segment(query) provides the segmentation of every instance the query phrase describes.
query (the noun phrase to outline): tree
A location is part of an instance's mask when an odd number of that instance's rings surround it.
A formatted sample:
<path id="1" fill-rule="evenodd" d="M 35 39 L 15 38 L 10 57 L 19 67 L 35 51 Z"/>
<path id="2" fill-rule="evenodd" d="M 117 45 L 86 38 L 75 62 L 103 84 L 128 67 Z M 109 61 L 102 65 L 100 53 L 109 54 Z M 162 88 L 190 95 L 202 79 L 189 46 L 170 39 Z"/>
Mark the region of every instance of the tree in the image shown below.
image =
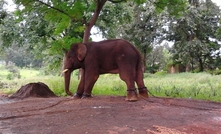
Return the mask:
<path id="1" fill-rule="evenodd" d="M 122 3 L 114 4 L 107 2 L 105 6 L 103 8 L 102 12 L 101 12 L 97 22 L 96 23 L 97 31 L 98 29 L 100 33 L 102 33 L 103 38 L 109 39 L 116 38 L 120 38 L 118 37 L 122 30 L 118 28 L 121 26 L 127 25 L 131 23 L 133 14 L 131 6 L 134 5 L 133 1 L 127 2 L 126 2 Z"/>
<path id="2" fill-rule="evenodd" d="M 86 28 L 84 29 L 83 42 L 88 42 L 89 37 L 91 28 L 93 27 L 97 20 L 102 9 L 106 2 L 110 2 L 115 4 L 124 2 L 127 0 L 97 0 L 91 1 L 93 0 L 85 1 L 80 0 L 70 1 L 62 1 L 62 2 L 58 0 L 45 1 L 37 0 L 16 0 L 16 3 L 25 7 L 24 11 L 38 10 L 39 11 L 44 12 L 46 16 L 50 16 L 49 19 L 52 20 L 62 19 L 61 23 L 64 25 L 63 28 L 60 28 L 60 32 L 63 32 L 66 27 L 70 26 L 70 24 L 78 22 L 82 24 L 78 28 L 82 26 Z M 185 4 L 186 3 L 181 0 L 172 1 L 168 0 L 160 0 L 155 2 L 153 1 L 156 6 L 158 11 L 164 10 L 166 6 L 170 7 L 171 6 L 177 6 L 172 9 L 170 9 L 170 13 L 179 14 L 182 9 L 185 5 Z M 134 2 L 140 4 L 145 2 L 145 0 L 134 0 Z"/>
<path id="3" fill-rule="evenodd" d="M 56 26 L 58 32 L 62 33 L 67 27 L 71 26 L 75 23 L 79 23 L 78 27 L 75 27 L 76 30 L 80 30 L 84 31 L 83 37 L 83 42 L 88 42 L 90 35 L 90 31 L 91 29 L 94 25 L 97 20 L 102 9 L 104 5 L 107 1 L 114 3 L 119 3 L 125 1 L 123 0 L 106 0 L 86 1 L 79 0 L 73 1 L 61 2 L 57 0 L 49 1 L 43 1 L 45 2 L 38 0 L 33 1 L 31 0 L 16 0 L 17 4 L 21 4 L 27 8 L 27 12 L 34 9 L 38 9 L 38 11 L 46 11 L 45 14 L 48 18 L 50 20 L 61 20 L 60 22 L 63 26 L 64 27 L 60 27 L 60 25 Z M 55 15 L 55 14 L 59 15 L 59 17 Z M 31 8 L 34 7 L 36 7 L 35 8 Z"/>
<path id="4" fill-rule="evenodd" d="M 43 46 L 55 57 L 50 61 L 55 61 L 57 64 L 62 58 L 63 54 L 63 50 L 67 51 L 74 42 L 88 42 L 90 34 L 90 30 L 95 23 L 97 19 L 102 8 L 107 0 L 87 1 L 78 0 L 74 1 L 61 2 L 56 0 L 52 1 L 47 1 L 43 2 L 39 0 L 34 1 L 30 0 L 27 1 L 23 0 L 16 0 L 17 4 L 24 5 L 25 7 L 22 11 L 17 10 L 17 15 L 19 16 L 21 21 L 23 21 L 25 17 L 30 18 L 26 16 L 33 16 L 32 19 L 28 19 L 29 24 L 25 21 L 27 25 L 31 25 L 33 30 L 39 29 L 40 33 L 47 33 L 47 37 L 44 35 L 46 42 L 42 41 L 39 43 L 47 44 L 47 46 Z M 44 32 L 42 27 L 39 27 L 41 23 L 47 21 L 43 26 L 47 26 L 49 32 Z M 124 0 L 113 0 L 112 3 L 118 3 Z M 33 20 L 36 21 L 38 25 L 32 25 Z M 41 46 L 38 42 L 37 44 Z M 35 21 L 33 24 L 36 24 Z M 38 37 L 40 36 L 35 36 Z"/>
<path id="5" fill-rule="evenodd" d="M 21 27 L 15 35 L 10 36 L 6 37 L 6 36 L 2 37 L 7 41 L 9 37 L 13 40 L 20 41 L 19 46 L 28 45 L 34 50 L 40 49 L 39 50 L 38 56 L 43 55 L 39 53 L 46 54 L 41 57 L 50 55 L 52 58 L 46 58 L 57 63 L 61 60 L 63 55 L 61 50 L 68 50 L 71 44 L 75 42 L 86 42 L 89 40 L 90 32 L 91 28 L 93 27 L 99 16 L 106 15 L 118 22 L 114 24 L 119 24 L 125 21 L 124 19 L 128 20 L 130 14 L 124 15 L 125 14 L 120 15 L 121 13 L 125 13 L 124 10 L 119 9 L 127 9 L 119 4 L 124 4 L 126 0 L 91 0 L 87 1 L 83 0 L 67 1 L 51 0 L 47 1 L 37 0 L 15 0 L 18 7 L 14 14 L 15 18 L 13 19 L 17 26 Z M 160 0 L 156 2 L 152 1 L 159 11 L 165 9 L 171 1 L 167 0 Z M 182 12 L 182 6 L 186 4 L 180 0 L 177 1 L 173 1 L 173 6 L 179 7 Z M 103 26 L 101 28 L 104 33 L 108 30 L 108 33 L 114 32 L 108 27 Z M 133 4 L 136 3 L 140 4 L 145 2 L 145 0 L 135 0 L 130 2 Z M 109 26 L 112 23 L 107 19 L 105 20 L 101 19 L 99 20 L 105 22 L 103 23 L 109 22 Z M 108 5 L 104 8 L 110 10 L 102 10 L 105 5 Z M 174 13 L 174 11 L 170 9 L 170 13 Z M 114 6 L 108 6 L 109 5 L 118 5 L 112 8 Z M 112 38 L 114 38 L 114 34 L 112 34 Z M 113 10 L 115 13 L 113 14 Z M 107 13 L 111 13 L 111 15 Z M 178 14 L 179 12 L 175 12 Z"/>
<path id="6" fill-rule="evenodd" d="M 10 13 L 5 12 L 5 14 L 4 18 L 2 18 L 0 26 L 1 31 L 0 36 L 1 41 L 0 43 L 1 47 L 0 48 L 2 60 L 5 60 L 7 66 L 9 62 L 13 62 L 16 65 L 20 67 L 26 67 L 32 65 L 32 67 L 41 67 L 42 63 L 42 59 L 36 59 L 36 53 L 30 44 L 30 42 L 36 43 L 37 42 L 35 38 L 36 37 L 37 33 L 36 35 L 35 33 L 33 37 L 33 32 L 28 31 L 26 27 L 28 22 L 28 19 L 25 20 L 26 23 L 17 23 L 18 21 L 14 15 L 13 17 L 13 14 L 9 12 Z M 25 38 L 29 36 L 32 36 L 29 38 L 33 40 L 28 40 Z M 30 25 L 28 27 L 31 29 Z"/>
<path id="7" fill-rule="evenodd" d="M 199 71 L 204 71 L 205 67 L 209 68 L 213 68 L 211 63 L 212 63 L 217 55 L 219 55 L 219 50 L 220 46 L 216 39 L 216 31 L 219 27 L 220 15 L 220 9 L 210 0 L 205 1 L 207 2 L 190 1 L 190 5 L 187 10 L 183 17 L 178 19 L 174 19 L 170 21 L 170 34 L 169 39 L 175 42 L 173 52 L 173 57 L 175 62 L 185 64 L 191 64 L 193 70 L 197 62 L 198 64 Z"/>
<path id="8" fill-rule="evenodd" d="M 4 53 L 4 59 L 6 62 L 6 66 L 8 66 L 9 62 L 15 63 L 14 64 L 18 67 L 29 67 L 38 68 L 42 67 L 42 62 L 44 62 L 40 59 L 36 59 L 33 53 L 31 53 L 33 52 L 28 50 L 30 49 L 23 47 L 18 47 L 17 44 L 15 44 L 8 48 L 5 48 Z"/>
<path id="9" fill-rule="evenodd" d="M 1 2 L 0 0 L 0 24 L 2 24 L 2 22 L 7 15 L 7 13 L 3 8 L 5 4 L 6 3 L 2 0 Z"/>
<path id="10" fill-rule="evenodd" d="M 147 63 L 147 71 L 152 72 L 150 73 L 154 73 L 161 70 L 167 70 L 167 66 L 171 59 L 171 54 L 169 53 L 168 46 L 167 44 L 162 44 L 164 45 L 155 45 L 153 46 L 153 50 L 149 53 L 147 55 L 147 59 L 146 57 Z"/>
<path id="11" fill-rule="evenodd" d="M 134 12 L 130 13 L 134 15 L 132 21 L 133 22 L 126 25 L 121 26 L 118 31 L 122 31 L 118 34 L 119 37 L 124 38 L 136 45 L 143 55 L 144 59 L 143 60 L 145 68 L 147 67 L 146 63 L 148 54 L 152 51 L 156 44 L 160 44 L 161 40 L 160 37 L 163 29 L 164 19 L 163 13 L 157 13 L 155 7 L 152 2 L 147 1 L 145 4 L 139 5 L 135 5 L 129 8 Z"/>

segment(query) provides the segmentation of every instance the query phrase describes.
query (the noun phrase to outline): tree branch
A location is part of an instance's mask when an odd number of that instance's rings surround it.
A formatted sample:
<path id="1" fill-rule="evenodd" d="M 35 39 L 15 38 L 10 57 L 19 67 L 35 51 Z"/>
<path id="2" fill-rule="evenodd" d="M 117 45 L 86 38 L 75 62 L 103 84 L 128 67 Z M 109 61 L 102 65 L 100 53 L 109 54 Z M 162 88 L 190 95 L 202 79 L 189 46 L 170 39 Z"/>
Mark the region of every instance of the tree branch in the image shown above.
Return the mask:
<path id="1" fill-rule="evenodd" d="M 34 0 L 37 2 L 43 5 L 45 5 L 45 6 L 57 11 L 69 17 L 69 18 L 74 19 L 72 16 L 60 9 L 52 6 L 39 0 Z"/>
<path id="2" fill-rule="evenodd" d="M 83 40 L 84 44 L 86 41 L 87 43 L 90 35 L 90 31 L 92 27 L 93 27 L 97 20 L 99 16 L 100 12 L 102 9 L 107 0 L 95 0 L 96 4 L 96 8 L 92 17 L 88 23 L 86 24 L 86 28 L 84 34 Z"/>
<path id="3" fill-rule="evenodd" d="M 117 3 L 126 2 L 126 0 L 107 0 L 113 3 Z"/>

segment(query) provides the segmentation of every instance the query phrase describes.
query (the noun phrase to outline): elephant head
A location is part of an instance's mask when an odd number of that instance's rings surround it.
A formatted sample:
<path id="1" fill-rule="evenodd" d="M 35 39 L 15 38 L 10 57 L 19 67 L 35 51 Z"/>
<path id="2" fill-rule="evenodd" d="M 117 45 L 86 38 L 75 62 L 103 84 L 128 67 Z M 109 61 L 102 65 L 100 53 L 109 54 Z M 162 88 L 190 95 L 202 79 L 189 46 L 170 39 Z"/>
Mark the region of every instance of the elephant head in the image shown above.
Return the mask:
<path id="1" fill-rule="evenodd" d="M 83 60 L 85 59 L 87 52 L 87 48 L 84 44 L 80 43 L 76 44 L 73 44 L 68 52 L 67 52 L 65 56 L 64 69 L 63 74 L 64 72 L 65 86 L 65 90 L 68 95 L 74 95 L 69 91 L 70 79 L 72 71 L 76 69 L 81 68 L 83 64 Z"/>

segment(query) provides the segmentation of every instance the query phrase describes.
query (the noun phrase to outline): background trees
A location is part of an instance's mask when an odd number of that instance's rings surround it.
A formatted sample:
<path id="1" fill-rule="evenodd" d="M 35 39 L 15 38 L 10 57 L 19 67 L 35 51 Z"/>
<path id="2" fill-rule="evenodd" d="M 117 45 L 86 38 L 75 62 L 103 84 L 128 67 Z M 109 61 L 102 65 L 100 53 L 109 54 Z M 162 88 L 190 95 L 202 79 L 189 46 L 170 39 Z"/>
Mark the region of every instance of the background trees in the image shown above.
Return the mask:
<path id="1" fill-rule="evenodd" d="M 178 0 L 174 1 L 168 0 L 136 0 L 132 1 L 120 0 L 77 0 L 71 1 L 49 0 L 15 0 L 17 8 L 14 12 L 7 12 L 3 7 L 4 1 L 0 2 L 1 9 L 0 12 L 0 29 L 1 59 L 17 63 L 18 66 L 29 66 L 31 65 L 52 67 L 49 70 L 56 70 L 60 68 L 64 53 L 64 51 L 68 50 L 71 44 L 75 42 L 84 42 L 91 41 L 90 34 L 91 29 L 94 25 L 98 31 L 102 34 L 103 38 L 109 39 L 112 38 L 123 38 L 128 40 L 139 48 L 144 58 L 144 63 L 147 63 L 146 68 L 155 68 L 155 71 L 165 69 L 168 62 L 172 60 L 174 64 L 181 63 L 185 65 L 191 65 L 192 70 L 198 68 L 200 72 L 209 69 L 213 69 L 221 66 L 218 61 L 220 60 L 219 50 L 220 46 L 217 41 L 221 40 L 220 15 L 220 9 L 210 0 L 204 2 L 198 1 L 188 1 Z M 166 40 L 174 42 L 174 45 L 168 45 L 169 47 L 164 46 Z M 23 59 L 23 61 L 16 62 L 13 56 L 17 59 Z M 167 59 L 172 55 L 172 59 Z M 34 64 L 35 60 L 38 63 Z"/>
<path id="2" fill-rule="evenodd" d="M 220 44 L 218 44 L 218 38 L 216 38 L 217 29 L 220 27 L 220 9 L 210 0 L 206 0 L 205 2 L 193 1 L 189 1 L 189 5 L 185 13 L 182 17 L 177 19 L 175 18 L 171 18 L 169 30 L 169 39 L 174 41 L 173 52 L 172 50 L 174 62 L 185 64 L 183 65 L 190 64 L 191 66 L 191 70 L 198 68 L 201 73 L 205 68 L 210 69 L 215 69 L 214 63 L 216 59 L 220 56 Z"/>
<path id="3" fill-rule="evenodd" d="M 157 13 L 154 3 L 148 1 L 140 5 L 134 5 L 133 7 L 129 7 L 131 8 L 132 20 L 132 22 L 126 25 L 122 25 L 121 28 L 121 33 L 118 34 L 119 37 L 122 38 L 126 39 L 136 45 L 139 50 L 140 48 L 141 53 L 142 53 L 144 58 L 145 68 L 154 68 L 155 64 L 159 64 L 158 63 L 154 63 L 151 61 L 147 60 L 148 58 L 149 60 L 148 55 L 151 51 L 155 51 L 157 45 L 161 43 L 162 42 L 163 24 L 165 22 L 167 14 L 163 12 L 161 13 Z"/>

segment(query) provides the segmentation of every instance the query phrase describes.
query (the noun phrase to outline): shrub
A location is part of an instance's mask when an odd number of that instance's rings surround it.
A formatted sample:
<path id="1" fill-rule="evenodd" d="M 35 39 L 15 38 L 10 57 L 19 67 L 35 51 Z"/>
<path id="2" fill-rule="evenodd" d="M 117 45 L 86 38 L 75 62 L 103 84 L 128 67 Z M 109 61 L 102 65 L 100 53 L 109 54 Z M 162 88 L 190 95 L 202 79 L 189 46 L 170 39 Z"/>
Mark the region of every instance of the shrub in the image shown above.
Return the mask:
<path id="1" fill-rule="evenodd" d="M 11 73 L 10 72 L 7 76 L 8 81 L 9 80 L 13 80 L 13 74 Z"/>
<path id="2" fill-rule="evenodd" d="M 16 78 L 20 79 L 21 77 L 19 69 L 14 65 L 16 64 L 10 64 L 6 67 L 10 73 L 7 75 L 7 78 L 8 80 L 12 80 Z"/>
<path id="3" fill-rule="evenodd" d="M 9 73 L 7 76 L 8 81 L 9 80 L 12 80 L 16 78 L 20 79 L 21 77 L 20 73 Z"/>
<path id="4" fill-rule="evenodd" d="M 213 75 L 220 75 L 221 74 L 221 70 L 217 69 L 213 70 L 208 70 L 207 72 Z"/>
<path id="5" fill-rule="evenodd" d="M 151 77 L 153 75 L 149 73 L 144 73 L 144 78 Z"/>
<path id="6" fill-rule="evenodd" d="M 159 71 L 154 74 L 158 75 L 166 75 L 167 73 L 167 71 Z"/>

